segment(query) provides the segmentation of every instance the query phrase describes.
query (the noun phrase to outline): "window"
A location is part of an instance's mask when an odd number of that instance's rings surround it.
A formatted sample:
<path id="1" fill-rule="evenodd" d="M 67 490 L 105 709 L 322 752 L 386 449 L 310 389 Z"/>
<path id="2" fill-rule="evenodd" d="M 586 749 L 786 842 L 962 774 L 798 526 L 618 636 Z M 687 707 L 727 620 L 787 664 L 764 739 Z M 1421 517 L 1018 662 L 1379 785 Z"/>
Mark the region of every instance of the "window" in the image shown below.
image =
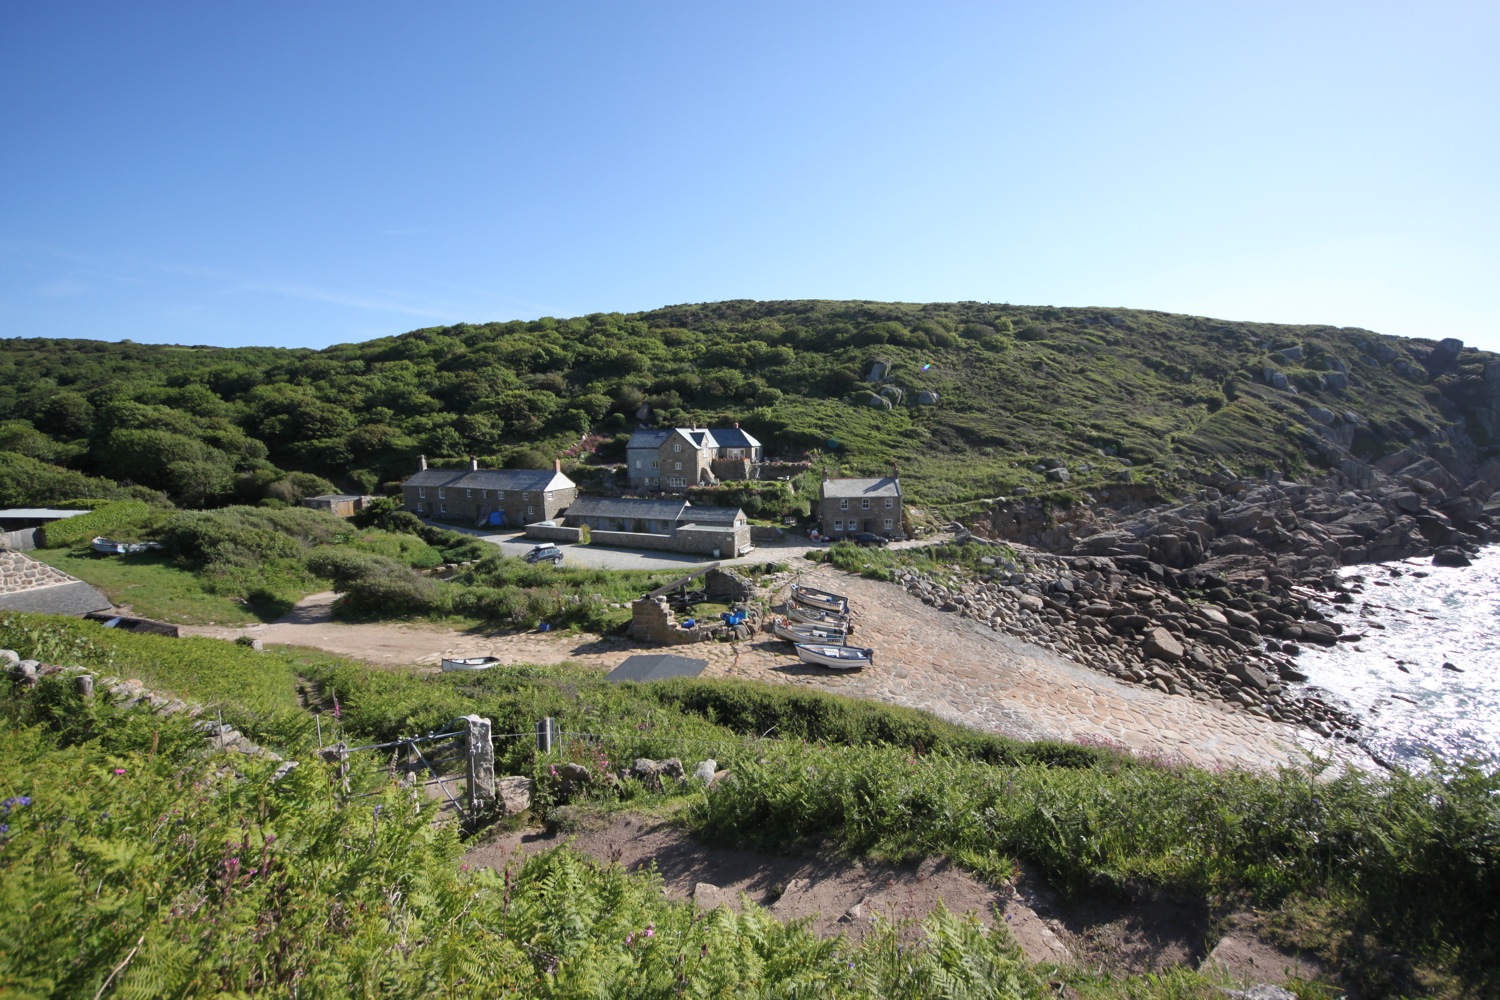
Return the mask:
<path id="1" fill-rule="evenodd" d="M 419 499 L 426 499 L 426 493 L 425 488 L 418 487 L 418 495 Z"/>
<path id="2" fill-rule="evenodd" d="M 678 443 L 674 443 L 674 452 L 682 452 L 682 446 L 680 442 Z"/>
<path id="3" fill-rule="evenodd" d="M 893 526 L 893 519 L 889 518 L 885 518 L 883 524 L 884 529 L 888 531 L 892 530 Z"/>
<path id="4" fill-rule="evenodd" d="M 529 522 L 535 515 L 534 509 L 531 505 L 526 508 L 526 516 Z"/>
<path id="5" fill-rule="evenodd" d="M 466 499 L 472 499 L 472 489 L 465 489 Z"/>
<path id="6" fill-rule="evenodd" d="M 545 500 L 547 503 L 551 503 L 553 499 L 553 492 L 547 491 L 545 494 Z"/>
<path id="7" fill-rule="evenodd" d="M 680 471 L 682 468 L 682 464 L 680 461 L 674 463 L 674 471 Z"/>
<path id="8" fill-rule="evenodd" d="M 869 510 L 871 506 L 869 499 L 861 499 L 861 509 L 865 510 Z"/>
<path id="9" fill-rule="evenodd" d="M 659 460 L 653 459 L 651 462 L 651 469 L 659 469 Z"/>
<path id="10" fill-rule="evenodd" d="M 885 509 L 889 510 L 893 509 L 894 505 L 894 500 L 891 498 L 885 498 L 884 505 Z"/>
<path id="11" fill-rule="evenodd" d="M 502 501 L 506 498 L 503 490 L 496 490 L 496 501 Z"/>
<path id="12" fill-rule="evenodd" d="M 481 500 L 488 499 L 488 490 L 481 490 Z"/>
<path id="13" fill-rule="evenodd" d="M 522 491 L 521 498 L 523 502 L 529 501 L 530 497 L 529 491 Z"/>
<path id="14" fill-rule="evenodd" d="M 834 522 L 834 530 L 839 532 L 843 531 L 843 523 L 842 519 L 836 519 Z"/>
<path id="15" fill-rule="evenodd" d="M 445 488 L 438 488 L 438 497 L 440 500 L 445 498 Z"/>
<path id="16" fill-rule="evenodd" d="M 686 483 L 685 477 L 669 477 L 668 482 L 669 486 L 680 488 L 685 487 Z"/>
<path id="17" fill-rule="evenodd" d="M 446 504 L 439 504 L 440 514 L 445 517 L 447 513 Z"/>
<path id="18" fill-rule="evenodd" d="M 638 470 L 643 468 L 643 459 L 636 459 L 634 467 Z"/>
<path id="19" fill-rule="evenodd" d="M 848 500 L 843 498 L 840 502 L 839 509 L 842 510 L 848 510 Z"/>

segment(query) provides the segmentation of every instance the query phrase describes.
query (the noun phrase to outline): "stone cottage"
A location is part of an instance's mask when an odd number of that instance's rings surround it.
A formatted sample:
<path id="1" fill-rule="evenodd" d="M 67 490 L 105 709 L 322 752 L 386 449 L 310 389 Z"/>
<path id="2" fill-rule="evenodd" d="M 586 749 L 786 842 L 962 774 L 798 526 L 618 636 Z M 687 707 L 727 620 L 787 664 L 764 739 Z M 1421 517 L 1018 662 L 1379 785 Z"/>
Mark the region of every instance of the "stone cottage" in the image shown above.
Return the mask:
<path id="1" fill-rule="evenodd" d="M 759 441 L 736 425 L 720 429 L 678 428 L 636 430 L 627 444 L 628 481 L 631 488 L 645 490 L 683 490 L 691 486 L 714 483 L 720 480 L 741 480 L 753 478 L 753 470 L 763 459 L 763 449 Z"/>
<path id="2" fill-rule="evenodd" d="M 903 508 L 902 493 L 897 470 L 890 476 L 878 478 L 830 478 L 825 475 L 821 485 L 819 505 L 819 529 L 822 534 L 836 539 L 867 531 L 891 539 L 905 538 L 902 526 Z"/>
<path id="3" fill-rule="evenodd" d="M 527 524 L 553 519 L 577 498 L 578 485 L 562 473 L 560 460 L 555 460 L 554 470 L 480 469 L 475 459 L 464 469 L 429 469 L 424 455 L 417 473 L 402 485 L 404 509 L 421 517 L 467 524 L 497 527 L 521 527 Z"/>

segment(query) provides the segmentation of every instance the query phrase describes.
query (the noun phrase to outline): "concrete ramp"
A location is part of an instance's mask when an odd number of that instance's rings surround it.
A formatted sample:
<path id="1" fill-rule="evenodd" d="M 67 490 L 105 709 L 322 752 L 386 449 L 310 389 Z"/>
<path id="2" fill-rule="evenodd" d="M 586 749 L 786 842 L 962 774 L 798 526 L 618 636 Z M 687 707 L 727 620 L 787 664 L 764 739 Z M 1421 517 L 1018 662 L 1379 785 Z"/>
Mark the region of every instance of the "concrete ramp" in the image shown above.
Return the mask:
<path id="1" fill-rule="evenodd" d="M 46 564 L 16 551 L 0 551 L 0 610 L 78 616 L 111 608 L 111 602 L 99 591 L 90 585 Z"/>

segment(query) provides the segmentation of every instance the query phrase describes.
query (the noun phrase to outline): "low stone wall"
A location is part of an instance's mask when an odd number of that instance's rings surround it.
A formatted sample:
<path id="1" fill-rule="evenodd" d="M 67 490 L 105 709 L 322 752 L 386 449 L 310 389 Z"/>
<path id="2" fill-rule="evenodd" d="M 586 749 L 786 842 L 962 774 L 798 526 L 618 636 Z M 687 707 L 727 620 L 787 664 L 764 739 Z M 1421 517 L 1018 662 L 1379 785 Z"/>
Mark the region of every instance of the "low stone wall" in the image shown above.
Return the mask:
<path id="1" fill-rule="evenodd" d="M 0 551 L 0 594 L 15 593 L 54 585 L 77 582 L 74 578 L 63 572 L 16 551 Z"/>
<path id="2" fill-rule="evenodd" d="M 762 525 L 751 525 L 749 529 L 751 542 L 769 544 L 781 541 L 785 536 L 786 532 L 781 527 Z"/>
<path id="3" fill-rule="evenodd" d="M 0 532 L 0 550 L 29 551 L 36 549 L 37 528 L 27 528 L 6 532 Z"/>
<path id="4" fill-rule="evenodd" d="M 524 535 L 528 538 L 549 541 L 571 543 L 579 543 L 581 536 L 581 530 L 575 527 L 553 526 L 537 524 L 525 525 Z"/>

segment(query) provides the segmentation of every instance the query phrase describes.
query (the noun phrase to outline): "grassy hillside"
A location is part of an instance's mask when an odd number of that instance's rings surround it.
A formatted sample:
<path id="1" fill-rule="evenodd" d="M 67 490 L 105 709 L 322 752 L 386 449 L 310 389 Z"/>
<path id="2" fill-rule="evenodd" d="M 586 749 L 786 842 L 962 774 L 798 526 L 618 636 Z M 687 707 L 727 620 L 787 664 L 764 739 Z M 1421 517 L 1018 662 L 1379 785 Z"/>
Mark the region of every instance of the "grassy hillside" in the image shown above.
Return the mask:
<path id="1" fill-rule="evenodd" d="M 813 459 L 847 473 L 880 473 L 896 461 L 916 502 L 953 504 L 1046 484 L 1032 468 L 1043 457 L 1067 462 L 1076 487 L 1110 482 L 1128 467 L 1137 479 L 1165 479 L 1223 463 L 1243 473 L 1273 468 L 1294 472 L 1326 462 L 1330 435 L 1361 459 L 1374 460 L 1413 442 L 1453 450 L 1441 433 L 1463 423 L 1471 462 L 1495 452 L 1495 395 L 1482 376 L 1490 356 L 1467 350 L 1452 358 L 1434 345 L 1349 329 L 1230 322 L 1139 310 L 1062 309 L 973 303 L 775 302 L 731 301 L 638 313 L 436 328 L 318 351 L 188 349 L 80 341 L 5 340 L 0 348 L 0 503 L 29 503 L 122 490 L 163 492 L 185 505 L 296 499 L 329 484 L 370 491 L 409 475 L 420 452 L 440 464 L 477 454 L 488 464 L 541 465 L 560 453 L 575 467 L 623 459 L 623 441 L 644 404 L 661 424 L 739 420 L 779 456 Z M 891 409 L 873 408 L 866 374 L 881 360 L 904 399 Z M 1312 406 L 1334 413 L 1333 435 L 1318 432 Z M 939 394 L 936 406 L 915 405 L 923 390 Z"/>

